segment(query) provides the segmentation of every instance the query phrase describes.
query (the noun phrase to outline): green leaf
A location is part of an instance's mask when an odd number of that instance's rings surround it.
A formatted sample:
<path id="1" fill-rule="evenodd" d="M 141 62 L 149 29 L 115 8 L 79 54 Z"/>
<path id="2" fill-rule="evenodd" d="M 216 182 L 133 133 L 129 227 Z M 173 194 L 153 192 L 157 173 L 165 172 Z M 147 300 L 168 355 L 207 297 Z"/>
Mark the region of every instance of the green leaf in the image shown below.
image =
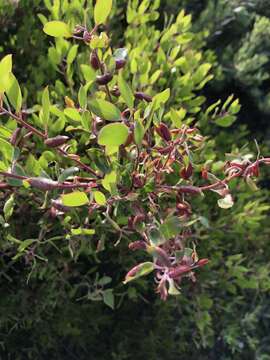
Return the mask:
<path id="1" fill-rule="evenodd" d="M 100 130 L 98 138 L 98 144 L 106 146 L 110 145 L 119 146 L 125 143 L 128 137 L 128 127 L 125 125 L 121 123 L 113 123 L 115 124 L 110 124 L 105 126 Z"/>
<path id="2" fill-rule="evenodd" d="M 249 176 L 246 177 L 246 182 L 251 190 L 254 191 L 258 191 L 259 189 L 256 184 L 254 180 Z"/>
<path id="3" fill-rule="evenodd" d="M 19 247 L 18 246 L 18 251 L 21 252 L 22 252 L 32 244 L 38 240 L 35 239 L 27 239 L 23 241 L 22 241 Z"/>
<path id="4" fill-rule="evenodd" d="M 48 87 L 46 87 L 43 92 L 42 97 L 42 104 L 43 118 L 43 122 L 46 129 L 47 126 L 49 121 L 50 111 L 50 103 L 49 92 Z"/>
<path id="5" fill-rule="evenodd" d="M 85 130 L 90 132 L 91 128 L 92 119 L 91 115 L 89 111 L 85 111 L 82 113 L 81 122 L 82 126 Z"/>
<path id="6" fill-rule="evenodd" d="M 0 137 L 0 153 L 2 153 L 4 158 L 9 161 L 11 161 L 13 154 L 13 146 L 7 141 Z"/>
<path id="7" fill-rule="evenodd" d="M 89 101 L 89 107 L 92 112 L 96 115 L 105 120 L 113 121 L 117 121 L 121 120 L 121 113 L 119 109 L 116 106 L 109 102 L 105 100 L 99 99 L 93 99 Z"/>
<path id="8" fill-rule="evenodd" d="M 83 64 L 79 67 L 81 67 L 82 73 L 84 77 L 84 79 L 88 82 L 94 81 L 96 78 L 96 71 L 91 67 L 87 65 Z"/>
<path id="9" fill-rule="evenodd" d="M 168 100 L 170 97 L 170 88 L 167 88 L 162 92 L 158 94 L 153 97 L 154 109 L 157 110 L 160 106 L 161 104 L 165 104 Z"/>
<path id="10" fill-rule="evenodd" d="M 10 54 L 8 55 L 6 55 L 0 62 L 0 94 L 2 91 L 2 93 L 6 91 L 7 87 L 9 86 L 10 76 L 12 69 L 12 55 Z"/>
<path id="11" fill-rule="evenodd" d="M 116 154 L 119 150 L 119 146 L 111 145 L 107 145 L 105 149 L 105 153 L 108 157 L 109 156 Z"/>
<path id="12" fill-rule="evenodd" d="M 105 23 L 111 11 L 112 7 L 112 0 L 97 0 L 94 10 L 94 17 L 95 23 L 96 25 Z"/>
<path id="13" fill-rule="evenodd" d="M 139 120 L 138 119 L 135 123 L 134 132 L 134 138 L 135 142 L 139 147 L 142 143 L 142 139 L 143 140 L 145 134 L 145 130 L 143 126 L 141 121 Z"/>
<path id="14" fill-rule="evenodd" d="M 230 194 L 227 194 L 225 197 L 218 200 L 218 206 L 221 208 L 226 209 L 231 208 L 234 204 L 232 197 Z"/>
<path id="15" fill-rule="evenodd" d="M 93 235 L 95 234 L 95 230 L 94 229 L 82 228 L 75 228 L 71 229 L 71 234 L 75 236 L 82 235 Z"/>
<path id="16" fill-rule="evenodd" d="M 69 26 L 65 23 L 61 21 L 51 21 L 47 23 L 46 23 L 43 29 L 44 32 L 48 35 L 55 37 L 66 37 L 68 38 L 72 36 L 72 34 L 69 29 Z"/>
<path id="17" fill-rule="evenodd" d="M 152 245 L 158 246 L 163 244 L 168 240 L 163 236 L 162 232 L 155 228 L 154 228 L 149 231 L 149 237 Z"/>
<path id="18" fill-rule="evenodd" d="M 78 45 L 73 45 L 70 49 L 68 53 L 67 58 L 66 60 L 68 65 L 72 64 L 75 59 L 77 55 L 78 49 Z"/>
<path id="19" fill-rule="evenodd" d="M 15 201 L 14 200 L 14 194 L 12 194 L 5 203 L 4 206 L 3 210 L 4 216 L 6 221 L 8 221 L 11 216 L 12 216 L 14 208 Z"/>
<path id="20" fill-rule="evenodd" d="M 104 303 L 112 309 L 114 309 L 114 296 L 113 291 L 112 289 L 108 289 L 104 291 L 103 292 L 103 299 Z"/>
<path id="21" fill-rule="evenodd" d="M 79 90 L 78 96 L 78 100 L 81 108 L 85 109 L 85 108 L 87 104 L 87 92 L 84 86 L 81 86 Z"/>
<path id="22" fill-rule="evenodd" d="M 22 104 L 22 96 L 20 87 L 18 82 L 15 76 L 11 73 L 10 75 L 8 87 L 7 86 L 6 92 L 8 99 L 11 104 L 16 111 L 16 112 L 20 111 Z"/>
<path id="23" fill-rule="evenodd" d="M 72 207 L 76 207 L 85 205 L 89 203 L 88 197 L 87 197 L 86 193 L 78 191 L 77 191 L 70 193 L 61 195 L 62 203 L 65 206 Z"/>
<path id="24" fill-rule="evenodd" d="M 125 284 L 140 277 L 147 275 L 153 271 L 154 269 L 154 264 L 151 262 L 145 262 L 138 265 L 130 271 L 134 270 L 135 270 L 133 276 L 129 275 L 130 272 L 127 275 L 123 283 Z"/>
<path id="25" fill-rule="evenodd" d="M 230 126 L 235 122 L 236 118 L 235 116 L 231 115 L 226 115 L 220 118 L 217 118 L 215 121 L 216 124 L 222 127 L 228 127 Z"/>
<path id="26" fill-rule="evenodd" d="M 132 109 L 134 105 L 134 96 L 129 86 L 124 79 L 122 75 L 122 71 L 121 71 L 118 76 L 118 84 L 121 95 L 129 108 Z"/>
<path id="27" fill-rule="evenodd" d="M 71 167 L 66 169 L 61 173 L 61 174 L 58 179 L 59 182 L 63 182 L 68 178 L 71 176 L 75 175 L 74 174 L 79 172 L 81 170 L 77 167 Z"/>
<path id="28" fill-rule="evenodd" d="M 179 290 L 177 288 L 174 281 L 171 279 L 170 278 L 168 293 L 169 295 L 176 296 L 181 294 Z"/>
<path id="29" fill-rule="evenodd" d="M 74 108 L 68 108 L 64 109 L 64 114 L 69 118 L 75 121 L 77 121 L 81 122 L 81 116 L 78 110 Z"/>
<path id="30" fill-rule="evenodd" d="M 106 199 L 105 195 L 101 192 L 100 191 L 96 191 L 92 194 L 94 194 L 94 199 L 96 203 L 103 206 L 104 205 L 106 205 Z"/>
<path id="31" fill-rule="evenodd" d="M 179 218 L 174 216 L 174 217 L 167 218 L 164 222 L 160 227 L 160 230 L 163 235 L 166 239 L 167 240 L 179 234 L 180 230 L 181 230 L 181 226 Z"/>
<path id="32" fill-rule="evenodd" d="M 112 193 L 115 188 L 116 183 L 117 179 L 117 175 L 115 171 L 113 171 L 105 175 L 104 179 L 102 179 L 102 186 L 111 193 Z"/>

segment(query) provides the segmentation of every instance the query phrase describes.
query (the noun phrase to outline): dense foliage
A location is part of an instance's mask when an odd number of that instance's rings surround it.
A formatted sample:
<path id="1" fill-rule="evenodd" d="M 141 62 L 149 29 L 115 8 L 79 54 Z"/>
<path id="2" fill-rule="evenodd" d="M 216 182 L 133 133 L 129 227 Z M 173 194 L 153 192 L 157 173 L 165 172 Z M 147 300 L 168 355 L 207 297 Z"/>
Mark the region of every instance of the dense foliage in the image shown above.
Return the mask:
<path id="1" fill-rule="evenodd" d="M 119 4 L 106 12 L 95 10 L 92 1 L 36 1 L 34 5 L 26 0 L 16 7 L 8 2 L 0 11 L 22 15 L 19 22 L 5 21 L 0 69 L 11 70 L 11 57 L 7 55 L 13 52 L 13 75 L 0 81 L 2 96 L 0 138 L 1 180 L 0 199 L 3 212 L 1 216 L 1 345 L 2 357 L 9 359 L 90 359 L 134 359 L 138 357 L 153 359 L 189 358 L 194 359 L 268 359 L 269 295 L 269 263 L 266 190 L 258 191 L 254 180 L 258 175 L 260 164 L 267 163 L 244 126 L 237 126 L 236 115 L 241 107 L 233 95 L 221 102 L 216 98 L 206 99 L 204 89 L 208 82 L 214 83 L 213 74 L 219 75 L 214 51 L 202 50 L 207 44 L 206 31 L 194 33 L 191 28 L 191 17 L 179 9 L 176 16 L 159 18 L 159 1 L 130 1 L 126 10 Z M 137 264 L 144 264 L 132 270 L 127 280 L 154 270 L 159 292 L 162 298 L 178 293 L 181 279 L 181 294 L 162 303 L 153 291 L 156 285 L 150 275 L 124 285 L 123 281 L 127 271 Z M 197 283 L 187 283 L 185 275 L 194 280 L 193 269 L 207 262 L 197 259 L 197 250 L 201 258 L 209 258 L 211 262 L 199 271 Z M 239 58 L 250 58 L 248 45 Z M 176 3 L 163 5 L 167 11 Z M 259 69 L 263 75 L 265 65 L 263 61 Z M 30 54 L 33 47 L 32 62 L 25 54 Z M 226 130 L 231 124 L 236 131 Z"/>

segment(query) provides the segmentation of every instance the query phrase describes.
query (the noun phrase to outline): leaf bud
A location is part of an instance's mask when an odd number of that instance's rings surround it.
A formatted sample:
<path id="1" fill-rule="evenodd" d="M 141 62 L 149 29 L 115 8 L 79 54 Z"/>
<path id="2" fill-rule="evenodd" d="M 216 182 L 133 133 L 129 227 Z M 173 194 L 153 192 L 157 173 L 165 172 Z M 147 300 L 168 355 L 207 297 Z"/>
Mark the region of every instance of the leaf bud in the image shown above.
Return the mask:
<path id="1" fill-rule="evenodd" d="M 187 180 L 192 176 L 193 172 L 193 168 L 191 163 L 189 163 L 187 167 L 183 167 L 180 172 L 180 176 L 184 179 Z"/>
<path id="2" fill-rule="evenodd" d="M 116 59 L 115 63 L 116 69 L 117 70 L 118 70 L 124 67 L 126 63 L 126 60 L 124 59 Z"/>
<path id="3" fill-rule="evenodd" d="M 134 95 L 136 99 L 141 100 L 145 100 L 146 102 L 150 102 L 152 101 L 152 97 L 149 95 L 142 92 L 135 92 L 135 94 Z"/>
<path id="4" fill-rule="evenodd" d="M 97 54 L 96 50 L 95 51 L 94 49 L 90 55 L 90 63 L 92 67 L 94 70 L 98 70 L 100 65 L 99 59 Z"/>
<path id="5" fill-rule="evenodd" d="M 98 75 L 96 78 L 96 82 L 100 85 L 105 85 L 109 83 L 113 78 L 113 75 L 110 73 L 106 73 L 103 75 Z"/>
<path id="6" fill-rule="evenodd" d="M 27 179 L 27 180 L 31 186 L 37 188 L 41 190 L 47 191 L 55 189 L 59 188 L 58 187 L 58 182 L 45 178 L 37 177 L 35 178 L 31 178 Z"/>
<path id="7" fill-rule="evenodd" d="M 162 123 L 160 123 L 155 129 L 157 133 L 158 133 L 160 137 L 166 141 L 170 141 L 171 139 L 171 134 L 169 129 L 166 124 Z"/>
<path id="8" fill-rule="evenodd" d="M 15 146 L 18 140 L 19 136 L 21 132 L 21 128 L 16 128 L 13 132 L 11 136 L 10 141 L 11 145 Z"/>
<path id="9" fill-rule="evenodd" d="M 131 243 L 128 245 L 129 249 L 133 251 L 136 250 L 142 249 L 146 249 L 146 243 L 144 241 L 140 240 L 141 241 L 135 241 Z"/>
<path id="10" fill-rule="evenodd" d="M 66 143 L 69 139 L 69 137 L 65 136 L 58 135 L 58 136 L 51 138 L 46 139 L 44 142 L 47 146 L 52 147 L 57 147 Z"/>

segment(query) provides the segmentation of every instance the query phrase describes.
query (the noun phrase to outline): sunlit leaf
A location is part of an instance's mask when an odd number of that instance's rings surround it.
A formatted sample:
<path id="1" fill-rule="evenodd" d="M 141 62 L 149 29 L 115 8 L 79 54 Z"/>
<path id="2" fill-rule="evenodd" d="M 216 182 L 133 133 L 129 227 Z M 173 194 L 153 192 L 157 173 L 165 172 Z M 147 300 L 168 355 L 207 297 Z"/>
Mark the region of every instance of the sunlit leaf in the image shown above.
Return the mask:
<path id="1" fill-rule="evenodd" d="M 97 0 L 94 10 L 94 16 L 95 24 L 104 24 L 106 21 L 111 11 L 112 7 L 112 0 Z"/>
<path id="2" fill-rule="evenodd" d="M 61 195 L 62 203 L 65 206 L 71 207 L 75 207 L 82 206 L 88 204 L 89 201 L 87 196 L 86 193 L 78 191 L 75 191 L 75 192 L 64 194 Z"/>
<path id="3" fill-rule="evenodd" d="M 98 138 L 98 142 L 100 145 L 109 146 L 107 145 L 119 146 L 125 143 L 128 137 L 128 127 L 125 125 L 121 123 L 115 123 L 113 124 L 109 124 L 105 126 L 100 130 Z"/>
<path id="4" fill-rule="evenodd" d="M 44 25 L 43 31 L 48 35 L 55 37 L 66 37 L 68 38 L 72 36 L 72 34 L 67 24 L 61 21 L 50 21 Z"/>

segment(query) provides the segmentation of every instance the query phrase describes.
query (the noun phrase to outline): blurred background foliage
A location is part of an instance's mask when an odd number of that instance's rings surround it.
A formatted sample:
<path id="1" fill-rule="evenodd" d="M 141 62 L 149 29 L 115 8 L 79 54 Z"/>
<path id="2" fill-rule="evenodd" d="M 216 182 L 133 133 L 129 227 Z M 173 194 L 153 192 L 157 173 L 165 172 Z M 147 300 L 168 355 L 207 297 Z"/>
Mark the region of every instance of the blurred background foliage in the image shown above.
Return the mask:
<path id="1" fill-rule="evenodd" d="M 194 224 L 194 231 L 200 245 L 200 255 L 211 258 L 211 263 L 199 276 L 198 284 L 183 286 L 183 294 L 164 303 L 157 298 L 147 280 L 142 280 L 126 288 L 119 284 L 131 262 L 127 247 L 116 249 L 111 245 L 98 255 L 98 262 L 94 252 L 71 259 L 68 252 L 50 248 L 48 263 L 41 262 L 37 264 L 29 280 L 30 266 L 12 261 L 8 255 L 9 245 L 0 234 L 1 251 L 0 344 L 0 355 L 3 360 L 62 359 L 132 360 L 139 358 L 153 360 L 197 359 L 244 360 L 270 360 L 270 314 L 269 293 L 270 289 L 269 202 L 268 181 L 262 181 L 263 191 L 252 193 L 245 185 L 233 184 L 238 199 L 230 212 L 217 208 L 214 197 L 197 204 L 202 222 Z M 200 94 L 207 97 L 209 105 L 219 98 L 225 99 L 232 93 L 239 97 L 242 106 L 239 118 L 227 131 L 208 123 L 201 123 L 202 134 L 215 136 L 208 144 L 209 157 L 214 161 L 224 160 L 224 152 L 243 153 L 257 152 L 252 142 L 255 137 L 260 141 L 262 154 L 268 155 L 269 136 L 268 118 L 270 111 L 269 67 L 270 49 L 270 1 L 213 0 L 209 1 L 187 0 L 167 0 L 161 2 L 159 19 L 153 26 L 150 21 L 157 19 L 156 10 L 150 11 L 145 24 L 139 23 L 146 40 L 155 29 L 161 29 L 183 8 L 193 15 L 193 30 L 196 34 L 191 43 L 192 49 L 201 50 L 205 59 L 213 64 L 214 77 Z M 42 17 L 53 18 L 49 0 L 29 0 L 13 1 L 5 0 L 0 3 L 0 58 L 7 53 L 14 54 L 15 75 L 24 86 L 24 94 L 29 105 L 35 104 L 41 88 L 48 84 L 54 85 L 55 97 L 60 96 L 62 87 L 69 85 L 59 82 L 59 69 L 56 65 L 52 41 L 42 33 Z M 126 20 L 126 2 L 118 0 L 110 25 L 115 46 L 119 47 L 129 43 L 136 44 L 136 33 Z M 25 202 L 20 211 L 28 216 L 18 217 L 16 226 L 22 237 L 30 237 L 40 220 L 37 213 L 32 211 L 31 202 Z M 114 287 L 117 307 L 113 311 L 99 299 L 99 287 L 104 283 Z M 74 22 L 77 15 L 76 11 L 83 1 L 75 0 L 74 5 Z M 261 177 L 267 179 L 269 173 L 265 172 Z M 172 82 L 170 86 L 177 88 L 177 82 Z M 164 78 L 165 85 L 170 80 Z"/>

